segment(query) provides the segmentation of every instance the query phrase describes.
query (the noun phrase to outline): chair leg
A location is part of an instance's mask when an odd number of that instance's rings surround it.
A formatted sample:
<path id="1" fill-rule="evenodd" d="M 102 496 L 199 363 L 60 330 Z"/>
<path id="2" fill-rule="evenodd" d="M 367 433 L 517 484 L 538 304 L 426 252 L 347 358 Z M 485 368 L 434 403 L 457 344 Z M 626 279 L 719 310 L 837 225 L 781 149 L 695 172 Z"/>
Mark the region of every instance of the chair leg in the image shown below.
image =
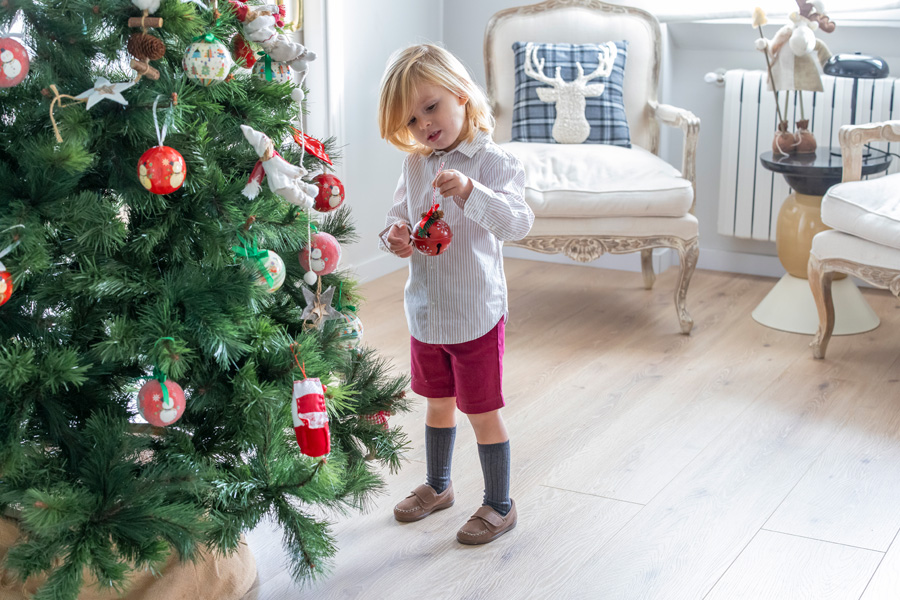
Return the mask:
<path id="1" fill-rule="evenodd" d="M 813 350 L 813 356 L 817 359 L 823 359 L 834 328 L 835 320 L 834 307 L 832 293 L 832 283 L 834 271 L 824 271 L 824 266 L 815 255 L 811 255 L 808 265 L 808 280 L 816 305 L 819 317 L 819 325 L 818 330 L 810 346 Z"/>
<path id="2" fill-rule="evenodd" d="M 653 287 L 656 277 L 653 269 L 652 260 L 652 249 L 641 250 L 641 263 L 645 289 L 650 289 Z"/>
<path id="3" fill-rule="evenodd" d="M 699 252 L 699 246 L 698 239 L 695 238 L 684 245 L 677 248 L 680 260 L 680 269 L 678 285 L 675 291 L 675 299 L 676 309 L 683 334 L 689 334 L 693 326 L 693 320 L 685 307 L 687 290 L 698 260 Z"/>

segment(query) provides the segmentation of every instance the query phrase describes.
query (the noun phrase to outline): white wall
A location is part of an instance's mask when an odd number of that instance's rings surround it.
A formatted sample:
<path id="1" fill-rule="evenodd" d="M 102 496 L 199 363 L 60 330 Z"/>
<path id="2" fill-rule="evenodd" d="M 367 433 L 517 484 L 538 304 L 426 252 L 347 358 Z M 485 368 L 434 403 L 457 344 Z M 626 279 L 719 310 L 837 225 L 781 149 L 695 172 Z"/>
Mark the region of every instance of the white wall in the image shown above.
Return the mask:
<path id="1" fill-rule="evenodd" d="M 309 23 L 306 43 L 312 50 L 322 51 L 322 62 L 314 64 L 308 80 L 310 86 L 308 132 L 315 137 L 335 136 L 341 149 L 336 174 L 345 185 L 346 203 L 351 207 L 360 242 L 343 246 L 342 267 L 352 268 L 364 282 L 405 266 L 406 262 L 377 250 L 377 235 L 383 228 L 385 214 L 391 205 L 404 154 L 380 139 L 376 116 L 380 79 L 388 58 L 394 50 L 413 43 L 440 41 L 442 28 L 441 0 L 396 0 L 377 2 L 360 0 L 308 0 L 308 10 L 313 9 L 313 19 L 320 18 L 325 24 L 332 44 L 337 43 L 338 47 L 322 48 L 326 41 L 314 33 L 315 23 Z M 342 63 L 343 77 L 329 82 L 326 76 L 341 72 L 341 65 L 328 65 L 326 52 Z M 327 114 L 329 102 L 332 108 L 339 108 L 341 115 L 328 122 Z M 328 88 L 338 97 L 327 98 Z"/>

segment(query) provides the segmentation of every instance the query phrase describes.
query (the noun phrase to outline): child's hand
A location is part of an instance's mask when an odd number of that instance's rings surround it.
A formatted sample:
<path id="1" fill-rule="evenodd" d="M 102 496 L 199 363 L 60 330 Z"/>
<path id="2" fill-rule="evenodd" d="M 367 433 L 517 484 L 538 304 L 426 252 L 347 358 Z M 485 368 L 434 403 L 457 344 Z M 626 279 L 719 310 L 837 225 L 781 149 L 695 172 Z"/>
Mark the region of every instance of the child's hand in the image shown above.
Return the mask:
<path id="1" fill-rule="evenodd" d="M 411 244 L 411 238 L 407 224 L 400 222 L 394 225 L 389 231 L 386 239 L 390 251 L 395 255 L 401 258 L 408 258 L 413 252 L 413 248 Z"/>
<path id="2" fill-rule="evenodd" d="M 456 196 L 463 200 L 467 200 L 473 189 L 472 181 L 466 176 L 455 170 L 449 169 L 443 171 L 438 174 L 432 183 L 433 187 L 437 188 L 442 197 Z"/>

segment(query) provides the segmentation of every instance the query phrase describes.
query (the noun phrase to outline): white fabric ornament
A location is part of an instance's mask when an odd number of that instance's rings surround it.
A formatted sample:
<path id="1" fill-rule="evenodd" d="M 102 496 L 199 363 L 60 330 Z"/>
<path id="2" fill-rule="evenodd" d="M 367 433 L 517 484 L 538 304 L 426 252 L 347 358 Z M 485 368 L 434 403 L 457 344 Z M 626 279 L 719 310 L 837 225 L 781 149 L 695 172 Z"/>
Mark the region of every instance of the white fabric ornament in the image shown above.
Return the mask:
<path id="1" fill-rule="evenodd" d="M 305 209 L 313 206 L 318 190 L 316 186 L 305 182 L 302 178 L 309 172 L 301 166 L 290 164 L 275 152 L 273 142 L 268 136 L 245 125 L 240 125 L 245 137 L 253 146 L 257 154 L 261 159 L 262 171 L 268 180 L 269 189 L 287 201 Z M 251 181 L 244 190 L 244 195 L 252 199 L 258 192 L 261 175 L 257 179 L 251 175 Z M 260 171 L 254 168 L 254 176 Z"/>
<path id="2" fill-rule="evenodd" d="M 261 44 L 263 48 L 273 61 L 288 63 L 302 80 L 309 68 L 308 63 L 316 59 L 316 54 L 302 45 L 289 39 L 286 35 L 276 32 L 276 19 L 274 14 L 278 14 L 278 5 L 261 5 L 248 10 L 243 20 L 244 38 Z"/>

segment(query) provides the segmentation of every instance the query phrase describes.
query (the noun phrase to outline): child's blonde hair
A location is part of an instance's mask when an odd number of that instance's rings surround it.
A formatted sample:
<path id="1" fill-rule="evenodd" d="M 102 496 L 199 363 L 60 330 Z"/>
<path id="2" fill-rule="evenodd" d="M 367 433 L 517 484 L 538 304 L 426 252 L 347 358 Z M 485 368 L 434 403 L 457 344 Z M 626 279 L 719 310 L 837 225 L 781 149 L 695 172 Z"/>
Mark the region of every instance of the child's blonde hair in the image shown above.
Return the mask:
<path id="1" fill-rule="evenodd" d="M 382 79 L 378 115 L 378 120 L 381 137 L 401 150 L 429 154 L 431 150 L 416 141 L 408 129 L 407 124 L 413 112 L 416 86 L 425 83 L 443 87 L 458 96 L 466 98 L 466 113 L 468 124 L 465 137 L 469 142 L 474 138 L 476 131 L 481 130 L 491 133 L 495 124 L 484 92 L 474 83 L 465 67 L 453 54 L 441 47 L 430 44 L 419 44 L 395 52 L 391 57 Z"/>

